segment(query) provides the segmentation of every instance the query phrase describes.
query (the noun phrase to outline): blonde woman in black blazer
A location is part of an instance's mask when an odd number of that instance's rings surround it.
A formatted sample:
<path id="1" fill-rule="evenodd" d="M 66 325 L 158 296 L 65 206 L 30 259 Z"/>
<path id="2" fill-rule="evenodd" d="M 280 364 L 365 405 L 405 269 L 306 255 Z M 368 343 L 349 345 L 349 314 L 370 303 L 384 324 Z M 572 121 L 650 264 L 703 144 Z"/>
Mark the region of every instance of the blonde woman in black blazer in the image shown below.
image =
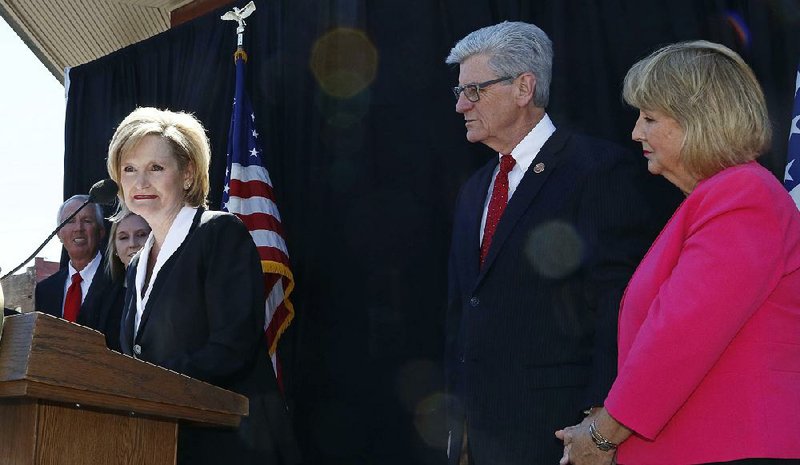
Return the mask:
<path id="1" fill-rule="evenodd" d="M 153 229 L 139 255 L 131 261 L 127 274 L 127 287 L 120 338 L 123 353 L 245 395 L 250 400 L 250 413 L 236 430 L 181 427 L 178 445 L 178 464 L 290 464 L 298 461 L 284 404 L 279 393 L 264 339 L 264 286 L 258 253 L 246 228 L 235 215 L 205 210 L 208 187 L 209 146 L 203 127 L 192 115 L 140 107 L 122 121 L 111 141 L 108 159 L 108 173 L 120 186 L 120 197 L 125 209 L 141 215 Z"/>

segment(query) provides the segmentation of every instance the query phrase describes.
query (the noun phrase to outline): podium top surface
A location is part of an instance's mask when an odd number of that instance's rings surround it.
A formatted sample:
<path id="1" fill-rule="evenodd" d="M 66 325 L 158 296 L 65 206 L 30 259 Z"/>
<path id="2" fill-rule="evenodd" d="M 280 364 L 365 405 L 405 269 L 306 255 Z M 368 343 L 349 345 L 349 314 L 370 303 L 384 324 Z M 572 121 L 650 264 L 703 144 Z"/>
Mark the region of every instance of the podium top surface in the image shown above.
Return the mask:
<path id="1" fill-rule="evenodd" d="M 222 426 L 237 426 L 241 417 L 248 413 L 248 401 L 246 397 L 107 349 L 103 335 L 97 331 L 42 313 L 34 312 L 7 317 L 0 344 L 0 397 L 26 397 L 148 416 Z"/>

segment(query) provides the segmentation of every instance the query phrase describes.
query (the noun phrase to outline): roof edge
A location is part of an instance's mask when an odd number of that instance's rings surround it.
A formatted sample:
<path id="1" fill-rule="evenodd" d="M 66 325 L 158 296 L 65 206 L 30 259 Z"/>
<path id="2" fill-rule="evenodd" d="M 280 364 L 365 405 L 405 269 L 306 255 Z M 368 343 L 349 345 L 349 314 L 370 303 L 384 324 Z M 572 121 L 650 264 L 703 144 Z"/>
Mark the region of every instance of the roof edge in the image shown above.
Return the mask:
<path id="1" fill-rule="evenodd" d="M 4 0 L 0 0 L 0 15 L 23 42 L 34 54 L 45 67 L 56 79 L 63 87 L 64 84 L 64 70 L 57 67 L 53 60 L 42 48 L 22 22 L 19 17 Z"/>

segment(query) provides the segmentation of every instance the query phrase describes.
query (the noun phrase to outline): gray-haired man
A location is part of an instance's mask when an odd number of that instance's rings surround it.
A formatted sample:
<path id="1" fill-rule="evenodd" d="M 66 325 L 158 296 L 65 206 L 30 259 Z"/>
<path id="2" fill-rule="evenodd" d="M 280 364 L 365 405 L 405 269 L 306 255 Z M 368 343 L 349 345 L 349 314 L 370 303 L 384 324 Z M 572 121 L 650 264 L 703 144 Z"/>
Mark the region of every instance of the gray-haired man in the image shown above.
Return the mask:
<path id="1" fill-rule="evenodd" d="M 456 112 L 463 115 L 467 140 L 490 146 L 498 155 L 469 179 L 462 188 L 456 207 L 450 258 L 446 353 L 450 464 L 492 465 L 557 463 L 564 450 L 553 433 L 569 421 L 579 422 L 582 410 L 601 405 L 615 376 L 617 312 L 623 289 L 659 226 L 638 187 L 646 172 L 633 155 L 610 143 L 557 129 L 545 110 L 548 104 L 553 51 L 549 37 L 533 24 L 507 22 L 474 31 L 455 45 L 446 62 L 459 65 Z"/>

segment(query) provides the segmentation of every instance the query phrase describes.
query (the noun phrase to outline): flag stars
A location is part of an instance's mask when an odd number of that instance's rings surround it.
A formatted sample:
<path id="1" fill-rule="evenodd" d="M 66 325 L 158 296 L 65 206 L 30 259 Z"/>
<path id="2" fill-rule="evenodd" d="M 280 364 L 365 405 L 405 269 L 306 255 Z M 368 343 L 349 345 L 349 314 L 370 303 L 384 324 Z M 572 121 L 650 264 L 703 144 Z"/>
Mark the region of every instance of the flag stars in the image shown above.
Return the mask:
<path id="1" fill-rule="evenodd" d="M 258 134 L 256 130 L 254 128 L 252 131 L 252 135 L 254 138 L 258 138 Z"/>
<path id="2" fill-rule="evenodd" d="M 795 98 L 797 98 L 798 90 L 800 90 L 800 71 L 798 71 L 796 77 L 796 83 L 795 94 Z"/>
<path id="3" fill-rule="evenodd" d="M 258 157 L 258 152 L 255 147 L 250 150 L 251 156 L 252 157 Z"/>
<path id="4" fill-rule="evenodd" d="M 785 170 L 784 181 L 784 182 L 789 181 L 794 181 L 794 180 L 790 172 L 791 169 L 795 160 L 796 159 L 792 159 L 787 165 Z"/>
<path id="5" fill-rule="evenodd" d="M 255 114 L 253 113 L 251 113 L 251 118 L 254 123 L 255 120 Z"/>

